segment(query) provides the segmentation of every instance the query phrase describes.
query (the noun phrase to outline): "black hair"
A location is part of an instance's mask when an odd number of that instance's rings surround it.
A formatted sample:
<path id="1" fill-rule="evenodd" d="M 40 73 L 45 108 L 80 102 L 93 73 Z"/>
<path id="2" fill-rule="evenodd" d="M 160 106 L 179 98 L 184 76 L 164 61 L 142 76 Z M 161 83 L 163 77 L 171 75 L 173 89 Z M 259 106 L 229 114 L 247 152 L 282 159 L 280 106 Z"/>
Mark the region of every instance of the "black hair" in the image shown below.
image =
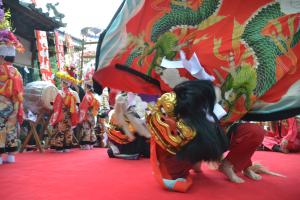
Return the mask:
<path id="1" fill-rule="evenodd" d="M 15 59 L 15 56 L 6 56 L 5 55 L 4 60 L 8 62 L 13 63 Z"/>
<path id="2" fill-rule="evenodd" d="M 100 95 L 102 94 L 103 90 L 103 89 L 102 85 L 101 85 L 95 81 L 93 79 L 93 84 L 94 92 Z"/>
<path id="3" fill-rule="evenodd" d="M 177 118 L 183 119 L 184 123 L 196 131 L 196 136 L 177 153 L 177 158 L 187 160 L 193 163 L 203 160 L 206 161 L 218 161 L 221 157 L 228 147 L 228 143 L 226 135 L 223 132 L 216 117 L 213 112 L 214 107 L 216 100 L 215 90 L 211 81 L 203 80 L 194 80 L 192 81 L 187 81 L 177 85 L 174 89 L 176 96 L 176 105 L 174 111 Z M 207 115 L 213 116 L 215 122 L 212 122 L 207 119 Z"/>
<path id="4" fill-rule="evenodd" d="M 94 91 L 93 86 L 89 85 L 90 84 L 85 84 L 86 88 L 91 91 L 93 92 Z"/>
<path id="5" fill-rule="evenodd" d="M 80 101 L 82 101 L 85 95 L 85 92 L 83 88 L 79 85 L 76 86 L 78 87 L 73 86 L 72 84 L 70 87 L 70 88 L 78 93 Z M 78 88 L 78 92 L 77 90 Z"/>

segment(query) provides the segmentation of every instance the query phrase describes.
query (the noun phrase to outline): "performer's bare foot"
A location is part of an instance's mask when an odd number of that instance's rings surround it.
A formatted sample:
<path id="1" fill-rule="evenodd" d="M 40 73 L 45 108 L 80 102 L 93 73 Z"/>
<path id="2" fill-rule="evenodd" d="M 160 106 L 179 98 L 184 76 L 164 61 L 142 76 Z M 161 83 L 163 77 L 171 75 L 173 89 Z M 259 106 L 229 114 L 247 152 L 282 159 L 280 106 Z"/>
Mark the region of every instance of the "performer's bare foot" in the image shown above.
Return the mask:
<path id="1" fill-rule="evenodd" d="M 245 181 L 243 179 L 236 175 L 235 171 L 234 173 L 233 165 L 229 162 L 227 160 L 223 160 L 222 164 L 221 164 L 219 169 L 223 172 L 226 177 L 228 177 L 228 178 L 231 182 L 238 183 L 244 183 Z"/>
<path id="2" fill-rule="evenodd" d="M 195 173 L 202 173 L 201 166 L 201 162 L 202 161 L 198 162 L 195 164 L 194 164 L 193 168 L 192 168 Z"/>
<path id="3" fill-rule="evenodd" d="M 254 172 L 254 171 L 249 168 L 248 168 L 243 171 L 244 175 L 250 178 L 251 179 L 256 180 L 260 180 L 263 178 L 258 174 Z"/>

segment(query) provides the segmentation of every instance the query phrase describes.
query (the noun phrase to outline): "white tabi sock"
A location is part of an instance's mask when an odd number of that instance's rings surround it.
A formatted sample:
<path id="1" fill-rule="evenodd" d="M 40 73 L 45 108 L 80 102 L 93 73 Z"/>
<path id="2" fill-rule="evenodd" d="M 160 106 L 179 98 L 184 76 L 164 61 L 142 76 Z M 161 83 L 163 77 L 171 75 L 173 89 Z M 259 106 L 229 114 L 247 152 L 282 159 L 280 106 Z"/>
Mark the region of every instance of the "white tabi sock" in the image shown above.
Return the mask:
<path id="1" fill-rule="evenodd" d="M 10 163 L 15 163 L 15 156 L 12 154 L 8 154 L 7 158 L 7 162 Z"/>

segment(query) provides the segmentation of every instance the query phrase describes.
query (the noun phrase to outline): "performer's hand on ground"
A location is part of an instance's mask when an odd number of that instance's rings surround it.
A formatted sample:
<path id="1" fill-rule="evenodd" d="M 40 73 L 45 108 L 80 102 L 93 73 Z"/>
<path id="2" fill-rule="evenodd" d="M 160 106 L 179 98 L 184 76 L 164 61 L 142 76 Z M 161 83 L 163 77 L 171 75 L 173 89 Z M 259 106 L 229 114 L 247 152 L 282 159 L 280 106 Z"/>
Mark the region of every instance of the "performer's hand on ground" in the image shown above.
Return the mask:
<path id="1" fill-rule="evenodd" d="M 223 160 L 221 166 L 220 164 L 220 168 L 219 168 L 222 173 L 223 171 L 223 173 L 231 182 L 238 183 L 244 183 L 245 181 L 243 179 L 236 175 L 235 171 L 234 173 L 233 165 L 229 162 L 227 160 Z"/>

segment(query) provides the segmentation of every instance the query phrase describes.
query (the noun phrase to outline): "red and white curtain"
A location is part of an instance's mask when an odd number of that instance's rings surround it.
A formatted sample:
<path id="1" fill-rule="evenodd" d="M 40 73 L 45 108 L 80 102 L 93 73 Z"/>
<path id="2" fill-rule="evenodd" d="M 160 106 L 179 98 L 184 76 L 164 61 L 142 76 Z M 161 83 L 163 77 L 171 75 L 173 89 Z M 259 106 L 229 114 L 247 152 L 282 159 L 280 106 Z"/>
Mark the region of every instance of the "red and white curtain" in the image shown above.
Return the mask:
<path id="1" fill-rule="evenodd" d="M 49 59 L 48 44 L 47 38 L 47 34 L 45 31 L 35 30 L 35 34 L 37 43 L 38 54 L 38 58 L 40 65 L 40 71 L 42 76 L 42 80 L 45 81 L 52 81 L 52 73 Z"/>
<path id="2" fill-rule="evenodd" d="M 56 30 L 55 32 L 55 44 L 56 52 L 57 62 L 57 66 L 59 71 L 64 71 L 65 60 L 64 57 L 64 43 L 63 39 L 59 37 L 59 34 Z"/>
<path id="3" fill-rule="evenodd" d="M 65 38 L 67 50 L 67 54 L 65 56 L 65 63 L 68 67 L 69 66 L 74 62 L 74 43 L 72 38 L 71 35 L 67 34 L 65 34 Z"/>

